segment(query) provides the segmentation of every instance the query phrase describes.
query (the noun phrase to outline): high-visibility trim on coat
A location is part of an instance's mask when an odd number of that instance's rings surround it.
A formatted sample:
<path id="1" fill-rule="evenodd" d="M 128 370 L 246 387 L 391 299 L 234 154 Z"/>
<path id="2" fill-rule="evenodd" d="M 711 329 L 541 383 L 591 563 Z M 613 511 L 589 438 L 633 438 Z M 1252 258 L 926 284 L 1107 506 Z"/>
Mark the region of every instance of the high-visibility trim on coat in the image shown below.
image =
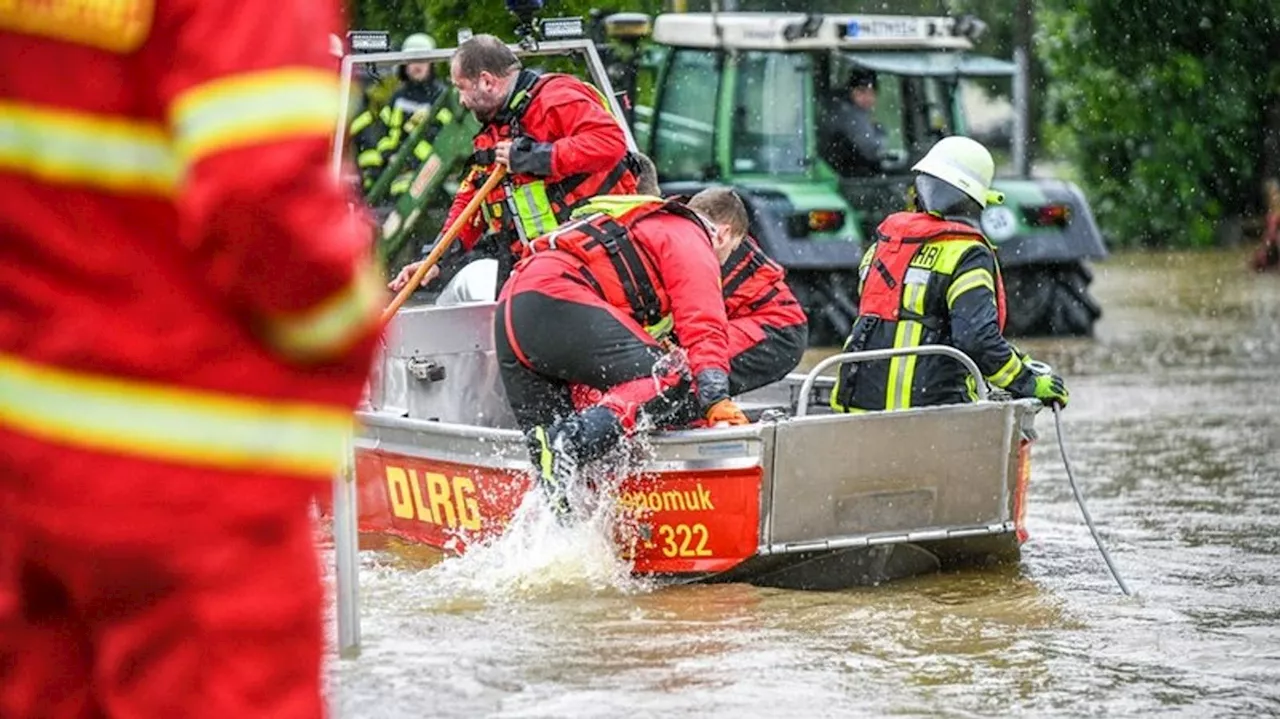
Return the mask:
<path id="1" fill-rule="evenodd" d="M 157 7 L 153 34 L 126 56 L 65 40 L 0 30 L 0 67 L 26 66 L 0 86 L 0 288 L 1 427 L 59 446 L 80 446 L 96 451 L 297 479 L 330 478 L 370 363 L 383 291 L 373 263 L 367 222 L 349 210 L 348 197 L 329 170 L 330 139 L 338 114 L 338 82 L 322 42 L 338 9 L 285 4 L 303 20 L 273 34 L 273 42 L 245 52 L 282 7 L 237 2 L 233 13 L 192 0 L 175 0 Z M 73 66 L 84 82 L 67 87 L 64 68 Z"/>
<path id="2" fill-rule="evenodd" d="M 179 164 L 172 151 L 167 128 L 158 122 L 0 100 L 0 171 L 10 171 L 48 182 L 85 186 L 111 191 L 134 192 L 167 196 L 174 192 L 180 173 Z"/>
<path id="3" fill-rule="evenodd" d="M 188 165 L 212 153 L 232 148 L 315 134 L 326 136 L 331 133 L 339 110 L 339 85 L 333 73 L 311 68 L 278 68 L 223 77 L 190 88 L 176 97 L 170 111 L 177 152 Z"/>
<path id="4" fill-rule="evenodd" d="M 196 466 L 284 473 L 321 479 L 332 476 L 354 424 L 350 412 L 329 406 L 296 402 L 263 400 L 67 371 L 28 362 L 14 356 L 0 354 L 0 423 L 52 442 L 112 453 L 136 455 Z"/>
<path id="5" fill-rule="evenodd" d="M 452 224 L 494 168 L 493 150 L 498 142 L 520 136 L 552 145 L 551 175 L 544 177 L 516 174 L 490 193 L 477 216 L 463 227 L 459 237 L 465 249 L 471 249 L 486 232 L 510 233 L 515 241 L 517 219 L 526 238 L 532 239 L 567 220 L 575 207 L 591 197 L 606 194 L 633 194 L 636 181 L 627 161 L 628 149 L 624 132 L 597 88 L 570 75 L 549 73 L 539 76 L 525 70 L 520 75 L 507 107 L 481 129 L 474 139 L 473 163 L 453 201 L 445 226 Z M 518 207 L 516 218 L 507 207 L 508 200 Z M 523 195 L 511 193 L 508 187 L 519 189 L 528 186 Z M 512 250 L 517 256 L 522 250 L 513 244 Z"/>
<path id="6" fill-rule="evenodd" d="M 1028 371 L 1001 333 L 1005 314 L 1003 285 L 991 246 L 979 231 L 962 223 L 949 222 L 924 213 L 896 213 L 880 224 L 880 238 L 865 252 L 861 265 L 859 313 L 845 351 L 916 347 L 928 343 L 954 346 L 970 355 L 991 384 L 1003 388 L 1024 380 Z M 976 394 L 970 377 L 960 364 L 946 357 L 907 355 L 880 361 L 842 364 L 831 398 L 831 406 L 838 411 L 897 409 L 972 400 Z"/>

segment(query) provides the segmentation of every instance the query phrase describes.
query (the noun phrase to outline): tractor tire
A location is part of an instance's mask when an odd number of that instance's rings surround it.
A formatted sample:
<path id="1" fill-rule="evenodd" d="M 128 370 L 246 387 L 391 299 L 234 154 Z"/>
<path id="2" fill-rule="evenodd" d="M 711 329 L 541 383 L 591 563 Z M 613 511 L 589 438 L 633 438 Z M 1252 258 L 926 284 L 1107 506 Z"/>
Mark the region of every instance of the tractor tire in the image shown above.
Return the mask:
<path id="1" fill-rule="evenodd" d="M 841 347 L 851 331 L 857 310 L 856 298 L 857 274 L 838 272 L 805 272 L 800 281 L 803 291 L 796 294 L 809 320 L 809 346 L 814 347 Z"/>
<path id="2" fill-rule="evenodd" d="M 1081 263 L 1068 264 L 1029 266 L 1008 269 L 1004 274 L 1008 306 L 1006 322 L 1006 333 L 1011 336 L 1092 336 L 1095 324 L 1102 314 L 1101 306 L 1087 291 L 1093 277 L 1088 267 Z"/>

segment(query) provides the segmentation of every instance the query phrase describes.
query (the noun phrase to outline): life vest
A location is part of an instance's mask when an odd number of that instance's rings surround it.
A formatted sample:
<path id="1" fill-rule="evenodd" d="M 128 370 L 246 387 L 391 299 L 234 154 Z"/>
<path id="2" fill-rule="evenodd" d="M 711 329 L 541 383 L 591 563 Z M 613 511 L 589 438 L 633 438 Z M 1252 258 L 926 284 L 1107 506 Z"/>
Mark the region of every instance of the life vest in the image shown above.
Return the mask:
<path id="1" fill-rule="evenodd" d="M 701 227 L 710 243 L 711 235 L 703 221 L 692 211 L 679 202 L 644 196 L 609 197 L 610 202 L 599 204 L 601 211 L 590 214 L 551 233 L 532 240 L 529 246 L 530 257 L 551 250 L 569 254 L 580 261 L 579 276 L 611 305 L 630 312 L 633 319 L 645 326 L 660 326 L 670 311 L 671 303 L 655 261 L 645 246 L 633 238 L 631 230 L 641 220 L 663 212 L 688 218 Z"/>
<path id="2" fill-rule="evenodd" d="M 514 210 L 525 238 L 530 239 L 546 234 L 568 219 L 573 210 L 593 196 L 612 193 L 629 175 L 633 186 L 638 173 L 638 163 L 629 151 L 623 161 L 607 173 L 580 172 L 551 183 L 539 177 L 523 183 L 513 177 L 488 196 L 489 201 L 482 205 L 482 213 L 490 232 L 515 231 L 515 227 L 506 223 L 505 216 Z M 517 79 L 509 102 L 475 138 L 475 149 L 470 164 L 487 168 L 496 162 L 495 147 L 499 141 L 525 135 L 527 110 L 548 83 L 557 78 L 569 78 L 577 82 L 583 81 L 563 73 L 549 73 L 538 75 L 528 70 L 522 70 Z M 583 83 L 591 88 L 604 108 L 612 114 L 612 109 L 603 93 L 589 83 Z M 486 172 L 476 178 L 472 184 L 479 187 L 488 176 Z"/>
<path id="3" fill-rule="evenodd" d="M 722 290 L 727 314 L 730 318 L 756 310 L 780 293 L 781 289 L 769 290 L 783 280 L 785 272 L 781 266 L 766 255 L 751 237 L 747 237 L 729 257 L 722 267 Z"/>
<path id="4" fill-rule="evenodd" d="M 966 224 L 944 220 L 926 213 L 914 212 L 900 212 L 887 217 L 878 228 L 880 236 L 868 264 L 863 268 L 864 276 L 859 303 L 859 315 L 876 317 L 888 321 L 909 319 L 926 322 L 930 319 L 917 309 L 916 298 L 903 296 L 907 287 L 922 288 L 924 283 L 908 283 L 908 273 L 915 271 L 928 273 L 933 264 L 925 253 L 939 253 L 935 243 L 952 242 L 978 242 L 990 248 L 989 242 L 980 231 Z M 995 289 L 999 327 L 1003 331 L 1006 315 L 1005 292 L 997 263 Z"/>

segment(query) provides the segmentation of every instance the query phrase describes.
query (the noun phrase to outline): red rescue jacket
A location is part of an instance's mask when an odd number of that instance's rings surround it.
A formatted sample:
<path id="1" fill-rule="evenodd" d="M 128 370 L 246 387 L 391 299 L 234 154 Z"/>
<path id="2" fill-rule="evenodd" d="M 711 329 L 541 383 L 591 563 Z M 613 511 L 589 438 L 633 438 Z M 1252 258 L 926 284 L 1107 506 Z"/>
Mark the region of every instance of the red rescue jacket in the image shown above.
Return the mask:
<path id="1" fill-rule="evenodd" d="M 625 134 L 597 89 L 572 76 L 553 72 L 539 76 L 527 70 L 520 73 L 508 105 L 480 130 L 474 139 L 473 163 L 453 202 L 445 226 L 450 226 L 496 166 L 493 151 L 499 141 L 525 136 L 539 143 L 552 143 L 552 174 L 546 178 L 516 174 L 489 194 L 481 212 L 458 235 L 465 249 L 471 249 L 485 232 L 510 232 L 514 243 L 516 229 L 511 217 L 512 204 L 520 214 L 528 239 L 544 234 L 568 219 L 574 208 L 594 195 L 635 193 L 636 181 L 627 161 L 628 151 Z M 518 256 L 522 249 L 513 244 L 513 253 Z"/>
<path id="2" fill-rule="evenodd" d="M 190 496 L 251 507 L 283 489 L 262 477 L 329 479 L 336 469 L 372 355 L 383 288 L 370 254 L 369 223 L 354 215 L 328 164 L 340 85 L 324 39 L 341 24 L 336 1 L 171 0 L 79 5 L 74 20 L 65 16 L 68 3 L 0 3 L 0 147 L 0 378 L 0 436 L 20 436 L 44 448 L 48 478 L 132 502 L 159 490 L 154 475 L 191 477 Z M 66 452 L 93 452 L 102 462 L 62 477 L 51 464 Z M 162 464 L 164 473 L 116 472 L 111 457 Z M 251 473 L 256 487 L 228 493 L 222 481 Z M 22 476 L 6 469 L 14 454 L 0 448 L 0 486 Z M 76 82 L 65 81 L 68 67 L 75 68 Z"/>
<path id="3" fill-rule="evenodd" d="M 727 316 L 731 320 L 748 317 L 757 318 L 761 324 L 776 327 L 783 327 L 807 323 L 807 319 L 799 303 L 785 281 L 785 270 L 763 252 L 753 238 L 747 237 L 729 257 L 722 267 L 722 287 Z"/>
<path id="4" fill-rule="evenodd" d="M 644 202 L 614 217 L 603 213 L 592 215 L 532 241 L 529 255 L 517 267 L 516 271 L 545 254 L 573 257 L 582 277 L 606 302 L 629 313 L 642 327 L 658 324 L 669 314 L 688 354 L 690 367 L 695 375 L 708 367 L 729 371 L 727 321 L 719 285 L 718 264 L 710 246 L 710 233 L 700 219 L 680 202 Z"/>
<path id="5" fill-rule="evenodd" d="M 947 221 L 926 213 L 914 212 L 900 212 L 889 216 L 878 227 L 880 235 L 863 285 L 859 303 L 859 314 L 873 316 L 896 322 L 903 313 L 903 295 L 906 275 L 911 262 L 927 243 L 954 241 L 977 241 L 989 246 L 989 242 L 979 230 L 962 223 Z M 1005 293 L 997 263 L 995 283 L 998 322 L 1000 329 L 1004 328 L 1006 314 Z"/>

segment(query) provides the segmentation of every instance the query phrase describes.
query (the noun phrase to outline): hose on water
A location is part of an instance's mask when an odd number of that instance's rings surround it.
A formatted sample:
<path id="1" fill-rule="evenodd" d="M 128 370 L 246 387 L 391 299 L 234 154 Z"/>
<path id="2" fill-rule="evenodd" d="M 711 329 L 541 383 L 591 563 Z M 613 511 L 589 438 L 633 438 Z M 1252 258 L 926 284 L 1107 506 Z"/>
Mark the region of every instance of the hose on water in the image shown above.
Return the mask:
<path id="1" fill-rule="evenodd" d="M 1061 406 L 1055 403 L 1051 405 L 1054 418 L 1057 441 L 1068 479 L 1075 498 L 1087 526 L 1107 566 L 1122 592 L 1127 596 L 1132 596 L 1132 593 L 1116 568 L 1109 553 L 1103 544 L 1094 524 L 1074 477 L 1072 467 L 1066 451 L 1063 432 L 1060 419 Z"/>

